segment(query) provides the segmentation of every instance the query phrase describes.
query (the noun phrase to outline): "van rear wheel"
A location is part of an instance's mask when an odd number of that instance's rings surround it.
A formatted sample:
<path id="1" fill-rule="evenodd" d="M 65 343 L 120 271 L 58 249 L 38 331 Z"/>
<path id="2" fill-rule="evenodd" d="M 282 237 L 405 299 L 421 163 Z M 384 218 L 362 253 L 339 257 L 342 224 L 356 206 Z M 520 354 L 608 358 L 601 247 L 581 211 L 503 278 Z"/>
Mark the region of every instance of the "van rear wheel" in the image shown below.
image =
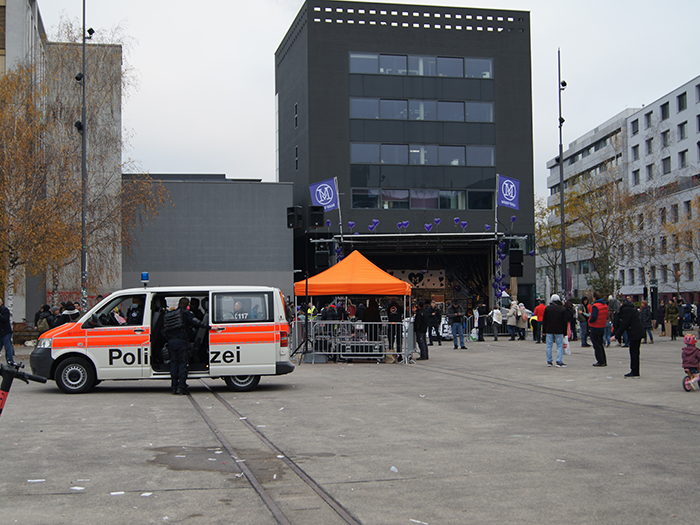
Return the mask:
<path id="1" fill-rule="evenodd" d="M 260 375 L 249 375 L 247 376 L 227 376 L 223 378 L 227 386 L 230 390 L 238 392 L 249 391 L 255 389 L 258 384 L 260 380 Z"/>
<path id="2" fill-rule="evenodd" d="M 65 393 L 72 394 L 77 394 L 87 392 L 95 384 L 95 372 L 91 364 L 83 358 L 76 357 L 72 357 L 66 359 L 60 363 L 56 369 L 55 376 L 56 385 Z"/>

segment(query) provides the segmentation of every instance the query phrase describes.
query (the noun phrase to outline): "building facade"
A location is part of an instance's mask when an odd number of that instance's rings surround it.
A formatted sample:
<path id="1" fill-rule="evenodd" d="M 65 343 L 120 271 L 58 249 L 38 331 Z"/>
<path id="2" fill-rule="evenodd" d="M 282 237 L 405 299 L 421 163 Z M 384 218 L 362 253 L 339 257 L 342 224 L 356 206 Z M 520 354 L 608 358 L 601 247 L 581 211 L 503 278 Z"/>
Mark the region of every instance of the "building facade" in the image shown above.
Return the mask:
<path id="1" fill-rule="evenodd" d="M 0 0 L 0 74 L 4 74 L 12 66 L 19 63 L 33 63 L 41 65 L 45 54 L 44 43 L 47 39 L 37 0 Z"/>
<path id="2" fill-rule="evenodd" d="M 698 212 L 696 200 L 700 195 L 700 77 L 696 77 L 642 108 L 627 109 L 574 141 L 564 153 L 564 191 L 574 190 L 582 177 L 594 177 L 614 166 L 616 179 L 630 196 L 629 214 L 631 227 L 616 247 L 618 266 L 615 277 L 621 294 L 633 296 L 637 301 L 647 297 L 652 286 L 657 287 L 660 300 L 679 295 L 692 302 L 700 300 L 699 261 L 697 239 L 691 241 L 683 231 L 683 224 L 689 225 Z M 566 250 L 567 267 L 571 274 L 573 296 L 583 295 L 588 289 L 587 279 L 592 270 L 589 252 L 574 245 Z M 547 182 L 550 193 L 547 203 L 550 207 L 559 205 L 560 194 L 558 158 L 553 158 L 546 164 L 550 172 Z M 554 287 L 542 257 L 538 257 L 537 285 L 539 291 L 546 293 Z"/>
<path id="3" fill-rule="evenodd" d="M 310 235 L 334 240 L 330 257 L 357 249 L 382 268 L 398 275 L 411 275 L 422 297 L 464 298 L 478 296 L 492 302 L 497 238 L 505 232 L 526 249 L 533 233 L 533 173 L 530 42 L 529 12 L 355 2 L 309 1 L 304 4 L 276 52 L 278 180 L 294 183 L 294 204 L 306 208 L 311 202 L 309 185 L 336 177 L 341 211 L 326 213 L 326 226 Z M 520 206 L 517 212 L 502 210 L 496 223 L 496 174 L 520 181 Z M 304 270 L 307 253 L 314 262 L 314 249 L 301 230 L 295 241 L 295 267 Z M 518 284 L 521 298 L 529 302 L 534 292 L 534 263 L 526 257 L 524 275 Z M 431 286 L 422 287 L 420 276 L 434 276 Z M 309 266 L 312 274 L 325 268 Z"/>

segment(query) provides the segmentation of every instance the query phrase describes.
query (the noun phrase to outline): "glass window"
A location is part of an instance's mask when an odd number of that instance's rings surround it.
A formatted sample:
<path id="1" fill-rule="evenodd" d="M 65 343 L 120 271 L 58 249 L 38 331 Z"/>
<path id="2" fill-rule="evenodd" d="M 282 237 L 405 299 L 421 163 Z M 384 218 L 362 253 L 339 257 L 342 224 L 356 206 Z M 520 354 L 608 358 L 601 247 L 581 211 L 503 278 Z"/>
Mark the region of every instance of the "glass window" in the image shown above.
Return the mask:
<path id="1" fill-rule="evenodd" d="M 479 102 L 466 102 L 466 122 L 494 122 L 493 107 L 493 103 L 487 102 L 483 103 Z"/>
<path id="2" fill-rule="evenodd" d="M 438 165 L 438 147 L 435 145 L 410 145 L 409 150 L 409 161 L 411 165 Z"/>
<path id="3" fill-rule="evenodd" d="M 473 210 L 488 210 L 493 209 L 493 192 L 485 191 L 468 191 L 468 209 Z"/>
<path id="4" fill-rule="evenodd" d="M 678 125 L 678 140 L 683 140 L 687 138 L 687 121 Z"/>
<path id="5" fill-rule="evenodd" d="M 438 101 L 438 121 L 457 121 L 464 122 L 464 102 L 454 102 Z"/>
<path id="6" fill-rule="evenodd" d="M 464 58 L 459 58 L 437 57 L 437 64 L 438 76 L 447 77 L 457 77 L 464 78 Z"/>
<path id="7" fill-rule="evenodd" d="M 409 120 L 437 120 L 437 101 L 425 100 L 409 100 Z"/>
<path id="8" fill-rule="evenodd" d="M 377 54 L 361 53 L 350 53 L 350 73 L 362 73 L 366 74 L 377 73 L 379 72 L 379 57 Z"/>
<path id="9" fill-rule="evenodd" d="M 381 144 L 381 164 L 391 164 L 408 165 L 408 145 Z"/>
<path id="10" fill-rule="evenodd" d="M 350 98 L 350 118 L 373 119 L 379 119 L 379 99 L 361 98 Z"/>
<path id="11" fill-rule="evenodd" d="M 652 164 L 646 166 L 646 169 L 647 181 L 650 181 L 654 179 L 654 165 Z"/>
<path id="12" fill-rule="evenodd" d="M 688 108 L 687 107 L 687 93 L 685 92 L 680 95 L 677 96 L 677 111 L 679 112 L 683 111 Z"/>
<path id="13" fill-rule="evenodd" d="M 384 74 L 399 75 L 406 75 L 407 71 L 407 57 L 400 55 L 380 55 L 379 60 L 379 72 Z"/>
<path id="14" fill-rule="evenodd" d="M 663 174 L 667 174 L 671 172 L 671 157 L 667 157 L 662 159 L 662 166 Z"/>
<path id="15" fill-rule="evenodd" d="M 465 165 L 465 148 L 462 146 L 439 146 L 439 165 Z"/>
<path id="16" fill-rule="evenodd" d="M 404 100 L 390 100 L 382 99 L 380 102 L 380 119 L 395 119 L 406 120 L 408 117 L 408 101 Z"/>
<path id="17" fill-rule="evenodd" d="M 351 146 L 351 163 L 358 164 L 378 164 L 380 161 L 380 149 L 379 144 L 369 144 L 353 143 Z"/>
<path id="18" fill-rule="evenodd" d="M 632 148 L 632 160 L 639 160 L 639 145 L 634 145 Z"/>
<path id="19" fill-rule="evenodd" d="M 443 190 L 439 192 L 439 205 L 440 209 L 446 209 L 461 210 L 466 209 L 466 191 L 457 191 Z"/>
<path id="20" fill-rule="evenodd" d="M 638 119 L 636 119 L 631 122 L 631 129 L 632 135 L 636 135 L 639 131 L 639 123 Z"/>
<path id="21" fill-rule="evenodd" d="M 669 147 L 671 142 L 670 131 L 667 130 L 661 133 L 663 147 Z"/>
<path id="22" fill-rule="evenodd" d="M 495 154 L 494 147 L 488 146 L 469 146 L 467 149 L 467 157 L 468 161 L 467 165 L 472 166 L 495 166 Z"/>
<path id="23" fill-rule="evenodd" d="M 382 207 L 385 209 L 409 209 L 409 190 L 401 189 L 381 189 Z"/>
<path id="24" fill-rule="evenodd" d="M 640 170 L 634 170 L 632 173 L 632 185 L 634 185 L 635 186 L 640 184 Z"/>
<path id="25" fill-rule="evenodd" d="M 686 168 L 688 165 L 688 150 L 685 150 L 678 153 L 678 162 L 679 168 Z"/>
<path id="26" fill-rule="evenodd" d="M 465 58 L 465 76 L 468 78 L 493 78 L 493 63 L 492 59 L 483 59 Z"/>
<path id="27" fill-rule="evenodd" d="M 252 320 L 265 321 L 273 321 L 271 303 L 271 294 L 267 293 L 217 293 L 213 295 L 213 307 L 212 312 L 214 324 L 229 323 L 244 323 Z"/>
<path id="28" fill-rule="evenodd" d="M 352 208 L 359 209 L 378 209 L 380 200 L 380 190 L 376 189 L 352 189 Z"/>
<path id="29" fill-rule="evenodd" d="M 661 105 L 661 120 L 665 120 L 669 118 L 669 103 L 667 102 Z"/>
<path id="30" fill-rule="evenodd" d="M 653 112 L 649 112 L 644 115 L 645 122 L 645 128 L 648 129 L 652 126 L 652 118 Z"/>
<path id="31" fill-rule="evenodd" d="M 135 325 L 143 325 L 144 319 L 144 307 L 146 298 L 145 294 L 130 295 L 114 297 L 106 304 L 94 313 L 86 322 L 87 327 L 94 328 L 106 326 Z M 75 320 L 83 315 L 82 314 L 74 319 Z"/>
<path id="32" fill-rule="evenodd" d="M 425 76 L 437 76 L 437 62 L 436 57 L 420 56 L 408 56 L 408 62 L 409 68 L 408 75 Z"/>
<path id="33" fill-rule="evenodd" d="M 411 192 L 411 209 L 438 209 L 438 190 L 412 189 Z"/>

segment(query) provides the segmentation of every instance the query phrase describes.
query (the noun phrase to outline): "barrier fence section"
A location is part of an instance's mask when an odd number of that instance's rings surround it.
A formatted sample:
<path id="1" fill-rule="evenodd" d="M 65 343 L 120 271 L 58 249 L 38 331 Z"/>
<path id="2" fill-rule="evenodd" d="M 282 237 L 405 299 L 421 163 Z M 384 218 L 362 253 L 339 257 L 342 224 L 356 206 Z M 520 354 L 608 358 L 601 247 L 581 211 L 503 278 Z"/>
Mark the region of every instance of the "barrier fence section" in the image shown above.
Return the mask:
<path id="1" fill-rule="evenodd" d="M 413 341 L 412 324 L 409 319 L 401 323 L 383 322 L 343 321 L 331 320 L 309 320 L 308 325 L 308 338 L 305 333 L 306 327 L 304 321 L 293 321 L 292 326 L 293 350 L 291 355 L 302 354 L 311 355 L 306 359 L 310 362 L 323 362 L 327 359 L 338 361 L 353 359 L 363 359 L 383 361 L 389 356 L 393 356 L 400 362 L 408 362 L 415 345 Z"/>

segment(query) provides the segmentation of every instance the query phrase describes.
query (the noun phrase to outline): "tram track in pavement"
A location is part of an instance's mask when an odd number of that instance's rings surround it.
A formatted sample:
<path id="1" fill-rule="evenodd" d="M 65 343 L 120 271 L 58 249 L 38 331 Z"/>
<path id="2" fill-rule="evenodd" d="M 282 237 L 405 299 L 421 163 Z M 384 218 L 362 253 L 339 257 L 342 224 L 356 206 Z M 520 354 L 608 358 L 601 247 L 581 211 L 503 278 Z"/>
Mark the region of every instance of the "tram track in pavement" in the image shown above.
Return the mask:
<path id="1" fill-rule="evenodd" d="M 611 397 L 577 391 L 574 392 L 556 387 L 539 385 L 513 379 L 509 379 L 494 375 L 460 371 L 445 367 L 425 363 L 420 367 L 427 372 L 458 377 L 509 388 L 514 388 L 530 392 L 553 396 L 574 401 L 619 409 L 633 409 L 651 416 L 696 424 L 698 423 L 698 413 L 661 406 L 623 400 Z"/>
<path id="2" fill-rule="evenodd" d="M 191 393 L 187 396 L 194 407 L 241 472 L 236 476 L 245 478 L 269 510 L 274 520 L 281 525 L 289 525 L 310 523 L 362 525 L 360 521 L 353 516 L 298 465 L 270 440 L 243 415 L 201 379 L 200 382 L 226 412 L 252 435 L 262 447 L 273 454 L 242 452 L 233 446 L 230 428 L 231 422 L 222 420 L 217 423 L 216 416 L 210 416 Z M 267 480 L 262 479 L 260 473 L 271 469 L 271 463 L 280 474 L 279 479 Z M 284 493 L 274 486 L 283 483 L 286 488 Z"/>

